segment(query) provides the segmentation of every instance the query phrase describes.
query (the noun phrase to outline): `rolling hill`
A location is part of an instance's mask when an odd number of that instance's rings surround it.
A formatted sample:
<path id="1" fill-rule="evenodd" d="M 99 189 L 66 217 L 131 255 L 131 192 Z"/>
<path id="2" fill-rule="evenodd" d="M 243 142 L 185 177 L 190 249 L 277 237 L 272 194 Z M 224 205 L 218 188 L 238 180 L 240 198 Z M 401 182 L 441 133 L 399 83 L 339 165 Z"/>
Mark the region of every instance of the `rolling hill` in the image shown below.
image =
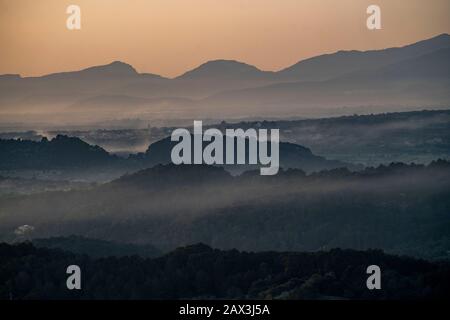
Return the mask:
<path id="1" fill-rule="evenodd" d="M 303 146 L 291 143 L 284 142 L 280 142 L 279 147 L 279 153 L 280 167 L 285 169 L 292 168 L 300 169 L 306 172 L 314 172 L 338 168 L 348 168 L 354 170 L 362 169 L 360 165 L 326 159 L 320 156 L 314 155 L 311 150 Z M 141 153 L 130 156 L 130 160 L 138 161 L 148 166 L 153 166 L 159 164 L 168 164 L 172 163 L 171 156 L 171 151 L 177 142 L 172 142 L 170 136 L 150 145 L 145 153 Z M 221 165 L 227 170 L 235 174 L 239 174 L 245 171 L 258 169 L 261 165 L 247 165 Z M 248 160 L 248 149 L 244 158 Z M 226 150 L 222 158 L 226 159 Z M 236 143 L 234 154 L 237 155 Z M 207 144 L 203 143 L 203 151 Z M 223 146 L 226 145 L 224 136 Z M 192 145 L 192 154 L 194 154 Z"/>

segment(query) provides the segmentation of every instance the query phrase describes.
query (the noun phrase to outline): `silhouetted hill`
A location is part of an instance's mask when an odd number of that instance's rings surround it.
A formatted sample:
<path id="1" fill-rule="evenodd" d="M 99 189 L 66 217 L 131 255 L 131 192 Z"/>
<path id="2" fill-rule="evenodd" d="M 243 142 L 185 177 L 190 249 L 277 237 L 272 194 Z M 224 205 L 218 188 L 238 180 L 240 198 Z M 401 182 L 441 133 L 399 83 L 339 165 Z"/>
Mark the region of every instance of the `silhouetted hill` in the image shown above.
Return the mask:
<path id="1" fill-rule="evenodd" d="M 423 80 L 434 81 L 443 80 L 442 85 L 449 81 L 450 67 L 450 47 L 437 50 L 420 56 L 402 60 L 402 61 L 384 66 L 380 68 L 372 70 L 364 70 L 348 74 L 339 78 L 340 81 L 353 85 L 357 88 L 365 83 L 370 83 L 373 85 L 379 85 L 379 82 L 398 81 L 403 80 L 410 84 L 415 84 L 411 81 Z"/>
<path id="2" fill-rule="evenodd" d="M 67 169 L 86 168 L 115 165 L 125 166 L 133 170 L 133 168 L 151 167 L 160 164 L 172 164 L 171 151 L 177 142 L 172 142 L 170 137 L 165 138 L 150 145 L 145 153 L 133 154 L 127 159 L 121 159 L 109 153 L 100 147 L 91 145 L 78 138 L 58 135 L 49 141 L 45 137 L 40 141 L 13 139 L 0 139 L 0 169 L 8 170 L 21 169 Z M 360 166 L 333 160 L 328 160 L 322 157 L 314 155 L 308 148 L 290 143 L 281 142 L 279 147 L 280 153 L 280 168 L 298 168 L 308 172 L 318 171 L 336 168 L 345 167 L 352 169 L 362 169 Z M 259 168 L 259 165 L 222 165 L 229 171 L 235 173 L 241 173 L 247 170 Z M 248 148 L 246 148 L 246 159 L 248 159 Z M 208 144 L 204 142 L 203 147 Z M 237 154 L 235 145 L 235 155 Z M 226 157 L 226 151 L 223 156 Z"/>
<path id="3" fill-rule="evenodd" d="M 324 157 L 314 155 L 311 150 L 305 147 L 291 143 L 280 142 L 279 147 L 279 153 L 280 167 L 285 168 L 297 168 L 309 172 L 345 167 L 351 169 L 363 169 L 360 166 L 339 161 L 325 159 Z M 178 142 L 171 140 L 170 136 L 159 141 L 152 143 L 148 148 L 145 153 L 130 156 L 130 159 L 146 164 L 148 166 L 153 166 L 157 164 L 167 164 L 172 163 L 171 156 L 171 151 Z M 221 165 L 226 169 L 234 173 L 241 173 L 248 170 L 259 168 L 259 165 L 248 165 Z M 247 145 L 245 159 L 249 160 L 248 149 L 248 140 Z M 237 151 L 237 147 L 235 142 L 234 154 L 236 159 Z M 204 149 L 209 142 L 203 142 Z M 224 150 L 223 160 L 226 158 L 226 151 Z M 194 155 L 192 143 L 191 155 Z M 226 145 L 224 136 L 223 146 Z M 192 141 L 195 139 L 191 136 Z M 193 164 L 193 157 L 191 161 Z"/>
<path id="4" fill-rule="evenodd" d="M 75 80 L 81 78 L 101 78 L 118 77 L 120 78 L 137 76 L 138 74 L 136 70 L 130 65 L 126 63 L 118 61 L 115 61 L 106 65 L 90 67 L 79 71 L 64 72 L 51 74 L 47 75 L 41 78 L 48 79 L 56 79 L 61 80 L 70 79 Z"/>
<path id="5" fill-rule="evenodd" d="M 85 168 L 118 164 L 132 168 L 149 167 L 159 164 L 167 164 L 172 163 L 171 156 L 171 151 L 177 142 L 172 142 L 169 136 L 150 145 L 146 152 L 130 156 L 128 160 L 120 159 L 97 146 L 92 146 L 78 138 L 58 135 L 53 139 L 49 141 L 45 138 L 40 141 L 21 140 L 13 139 L 6 140 L 0 139 L 0 168 L 9 170 L 14 169 L 65 169 Z M 353 169 L 362 169 L 358 166 L 338 161 L 328 160 L 322 157 L 314 155 L 309 149 L 295 144 L 280 142 L 280 166 L 286 168 L 299 168 L 307 172 L 317 171 L 342 167 L 347 167 Z M 235 173 L 241 173 L 250 169 L 256 169 L 260 165 L 223 165 L 228 170 Z M 248 150 L 246 150 L 246 159 L 248 159 Z M 208 144 L 204 143 L 204 147 Z"/>
<path id="6" fill-rule="evenodd" d="M 300 61 L 293 65 L 278 72 L 276 75 L 282 78 L 288 78 L 306 81 L 314 81 L 332 79 L 350 73 L 357 71 L 375 69 L 391 64 L 423 55 L 444 48 L 450 48 L 450 35 L 446 34 L 441 35 L 409 45 L 397 48 L 389 48 L 380 50 L 358 51 L 354 50 L 348 51 L 340 51 L 335 53 L 323 55 Z"/>
<path id="7" fill-rule="evenodd" d="M 103 149 L 97 146 L 90 145 L 78 138 L 59 135 L 49 141 L 44 137 L 41 141 L 17 140 L 12 139 L 8 140 L 0 140 L 0 169 L 37 169 L 60 168 L 82 168 L 92 166 L 100 166 L 112 164 L 118 160 L 118 158 L 109 154 Z"/>
<path id="8" fill-rule="evenodd" d="M 267 72 L 245 63 L 229 60 L 216 60 L 207 62 L 173 79 L 164 78 L 156 75 L 139 73 L 130 65 L 118 61 L 102 66 L 97 66 L 78 71 L 58 73 L 40 77 L 22 77 L 15 75 L 0 76 L 0 106 L 2 110 L 18 117 L 24 112 L 37 109 L 42 112 L 29 117 L 48 121 L 49 115 L 70 110 L 72 119 L 85 122 L 87 110 L 92 111 L 90 121 L 109 119 L 112 110 L 119 119 L 142 113 L 159 119 L 172 118 L 174 114 L 179 118 L 207 118 L 218 119 L 247 117 L 254 114 L 264 117 L 277 117 L 334 114 L 342 108 L 364 108 L 377 107 L 386 110 L 425 107 L 448 106 L 450 99 L 447 89 L 449 85 L 448 69 L 450 37 L 447 33 L 403 47 L 364 51 L 341 51 L 307 59 L 278 72 Z M 115 96 L 121 103 L 111 103 L 108 109 L 108 97 Z"/>
<path id="9" fill-rule="evenodd" d="M 251 253 L 234 250 L 222 251 L 200 244 L 180 248 L 160 258 L 148 259 L 137 257 L 111 257 L 97 260 L 64 252 L 35 247 L 28 243 L 12 245 L 0 243 L 0 299 L 196 299 L 200 298 L 219 299 L 381 299 L 443 299 L 450 294 L 450 265 L 445 263 L 432 263 L 405 257 L 387 255 L 378 250 L 360 251 L 334 249 L 330 251 L 313 253 L 289 252 L 269 252 Z M 66 290 L 66 267 L 73 264 L 80 265 L 82 269 L 82 290 Z M 368 290 L 366 285 L 367 277 L 366 268 L 373 264 L 380 266 L 382 273 L 381 280 L 382 290 Z"/>
<path id="10" fill-rule="evenodd" d="M 244 105 L 249 108 L 259 108 L 263 110 L 271 110 L 283 106 L 285 111 L 293 112 L 301 106 L 306 107 L 326 108 L 372 106 L 391 105 L 448 105 L 450 97 L 448 89 L 450 82 L 449 64 L 450 54 L 450 49 L 441 49 L 424 55 L 381 67 L 349 73 L 326 81 L 314 81 L 308 82 L 302 81 L 279 83 L 258 87 L 223 92 L 210 96 L 202 102 L 206 105 L 212 105 L 234 109 Z"/>
<path id="11" fill-rule="evenodd" d="M 217 80 L 230 79 L 239 80 L 254 79 L 266 77 L 270 77 L 274 72 L 268 72 L 262 71 L 251 65 L 236 61 L 230 60 L 215 60 L 213 61 L 209 61 L 185 73 L 176 79 L 191 80 Z"/>

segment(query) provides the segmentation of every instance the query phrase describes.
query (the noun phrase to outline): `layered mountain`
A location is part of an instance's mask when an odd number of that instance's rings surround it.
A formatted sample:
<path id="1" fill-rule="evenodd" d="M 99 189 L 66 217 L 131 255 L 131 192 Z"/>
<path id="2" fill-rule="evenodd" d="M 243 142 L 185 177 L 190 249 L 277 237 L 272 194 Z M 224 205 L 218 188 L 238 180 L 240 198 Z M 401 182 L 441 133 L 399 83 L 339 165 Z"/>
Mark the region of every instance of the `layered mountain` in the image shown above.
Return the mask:
<path id="1" fill-rule="evenodd" d="M 310 82 L 300 81 L 275 84 L 262 87 L 230 91 L 214 95 L 204 100 L 204 105 L 216 105 L 236 109 L 243 105 L 252 110 L 278 110 L 282 105 L 284 111 L 289 112 L 304 108 L 324 108 L 357 106 L 408 105 L 431 105 L 446 106 L 450 101 L 450 94 L 448 90 L 450 83 L 450 48 L 444 48 L 416 57 L 407 59 L 374 69 L 355 71 L 330 80 L 319 82 Z"/>
<path id="2" fill-rule="evenodd" d="M 450 36 L 447 34 L 442 34 L 433 38 L 425 40 L 406 46 L 395 48 L 389 48 L 381 50 L 358 51 L 354 50 L 346 51 L 340 51 L 335 53 L 322 55 L 303 60 L 276 73 L 279 77 L 285 79 L 293 79 L 307 81 L 322 81 L 338 77 L 348 73 L 352 73 L 357 71 L 375 69 L 404 60 L 414 58 L 444 48 L 450 48 Z"/>
<path id="3" fill-rule="evenodd" d="M 332 113 L 328 109 L 335 110 L 344 107 L 363 107 L 374 106 L 392 108 L 446 106 L 450 103 L 448 63 L 449 59 L 450 37 L 447 33 L 403 47 L 366 51 L 341 51 L 304 60 L 277 72 L 266 72 L 246 63 L 230 60 L 217 60 L 209 61 L 173 79 L 164 78 L 157 75 L 140 73 L 128 64 L 117 61 L 107 65 L 88 68 L 80 71 L 58 73 L 39 77 L 22 77 L 15 75 L 0 75 L 0 112 L 14 119 L 18 117 L 18 112 L 27 112 L 27 117 L 52 122 L 52 116 L 61 112 L 61 117 L 70 113 L 73 121 L 93 121 L 97 119 L 124 118 L 145 115 L 150 118 L 196 118 L 207 117 L 216 119 L 258 116 L 284 117 L 294 115 L 323 115 Z"/>
<path id="4" fill-rule="evenodd" d="M 123 79 L 129 77 L 134 77 L 138 76 L 138 72 L 130 65 L 119 61 L 115 61 L 107 65 L 96 66 L 84 69 L 79 71 L 67 72 L 56 73 L 47 75 L 42 77 L 44 79 L 51 80 L 55 79 L 62 80 L 88 80 L 95 79 L 99 80 L 103 78 L 107 79 L 116 78 Z M 149 75 L 153 77 L 158 78 L 161 76 L 153 75 Z"/>

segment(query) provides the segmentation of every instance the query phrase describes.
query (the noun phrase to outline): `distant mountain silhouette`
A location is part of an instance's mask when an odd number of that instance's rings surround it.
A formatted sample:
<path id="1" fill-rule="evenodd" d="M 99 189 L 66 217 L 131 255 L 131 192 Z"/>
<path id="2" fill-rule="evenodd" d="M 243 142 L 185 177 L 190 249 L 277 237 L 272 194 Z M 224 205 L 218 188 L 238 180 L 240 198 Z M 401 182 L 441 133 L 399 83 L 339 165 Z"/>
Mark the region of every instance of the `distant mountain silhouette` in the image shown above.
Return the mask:
<path id="1" fill-rule="evenodd" d="M 80 71 L 56 73 L 40 77 L 22 77 L 15 75 L 0 75 L 0 110 L 13 115 L 36 109 L 41 111 L 43 119 L 47 120 L 45 110 L 49 113 L 70 111 L 72 119 L 85 119 L 85 113 L 89 111 L 98 118 L 110 117 L 110 112 L 115 111 L 117 118 L 126 117 L 141 112 L 161 118 L 176 116 L 180 118 L 206 117 L 217 119 L 242 117 L 257 114 L 262 117 L 273 116 L 282 117 L 294 115 L 329 115 L 330 111 L 346 107 L 358 107 L 377 106 L 389 108 L 396 105 L 400 108 L 448 106 L 450 102 L 448 63 L 449 59 L 450 37 L 447 33 L 403 47 L 364 51 L 341 51 L 304 60 L 277 72 L 262 71 L 252 65 L 232 60 L 217 60 L 209 61 L 173 79 L 168 79 L 157 75 L 140 73 L 128 64 L 116 61 L 107 65 L 91 67 Z"/>
<path id="2" fill-rule="evenodd" d="M 255 79 L 272 76 L 273 72 L 268 72 L 262 71 L 255 67 L 248 64 L 232 60 L 216 60 L 212 61 L 209 61 L 201 65 L 196 68 L 185 73 L 176 79 L 191 80 L 209 80 L 232 79 L 238 80 Z"/>
<path id="3" fill-rule="evenodd" d="M 309 82 L 303 81 L 280 83 L 260 87 L 224 92 L 212 96 L 202 101 L 206 105 L 212 105 L 236 109 L 243 105 L 252 110 L 259 108 L 263 110 L 270 109 L 274 110 L 283 105 L 283 110 L 292 112 L 302 107 L 314 106 L 317 108 L 322 107 L 378 105 L 425 105 L 429 104 L 446 105 L 450 102 L 450 93 L 448 89 L 450 82 L 450 48 L 445 48 L 377 68 L 349 73 L 327 81 L 313 81 Z"/>
<path id="4" fill-rule="evenodd" d="M 380 67 L 416 57 L 444 48 L 450 48 L 450 35 L 446 34 L 441 35 L 409 45 L 403 47 L 378 50 L 360 51 L 353 50 L 349 51 L 340 51 L 335 53 L 322 55 L 301 61 L 276 73 L 282 78 L 296 79 L 307 81 L 317 81 L 331 79 L 349 73 L 361 70 L 368 70 Z"/>
<path id="5" fill-rule="evenodd" d="M 448 81 L 450 76 L 450 47 L 441 49 L 416 57 L 382 67 L 369 75 L 371 77 L 378 77 L 382 79 L 393 79 L 397 80 L 402 79 L 424 79 L 443 78 Z"/>
<path id="6" fill-rule="evenodd" d="M 415 58 L 441 49 L 450 48 L 450 35 L 446 34 L 442 34 L 432 38 L 402 47 L 377 50 L 361 51 L 354 50 L 346 51 L 339 51 L 335 53 L 327 54 L 303 60 L 291 66 L 276 72 L 262 71 L 252 65 L 232 60 L 215 60 L 209 61 L 181 75 L 177 79 L 210 79 L 232 78 L 236 80 L 267 77 L 265 78 L 270 79 L 284 80 L 321 81 L 334 78 L 357 71 L 375 69 L 409 59 Z"/>
<path id="7" fill-rule="evenodd" d="M 4 140 L 0 139 L 0 169 L 37 169 L 60 168 L 83 168 L 91 166 L 101 166 L 111 164 L 118 160 L 117 156 L 113 156 L 100 147 L 90 145 L 78 138 L 59 135 L 49 141 L 45 137 L 40 142 L 25 140 Z"/>
<path id="8" fill-rule="evenodd" d="M 66 79 L 85 78 L 97 78 L 120 77 L 124 77 L 137 76 L 138 74 L 136 70 L 130 65 L 119 61 L 115 61 L 111 63 L 106 65 L 91 67 L 78 71 L 55 73 L 44 76 L 41 78 L 48 79 L 58 79 L 62 80 Z"/>

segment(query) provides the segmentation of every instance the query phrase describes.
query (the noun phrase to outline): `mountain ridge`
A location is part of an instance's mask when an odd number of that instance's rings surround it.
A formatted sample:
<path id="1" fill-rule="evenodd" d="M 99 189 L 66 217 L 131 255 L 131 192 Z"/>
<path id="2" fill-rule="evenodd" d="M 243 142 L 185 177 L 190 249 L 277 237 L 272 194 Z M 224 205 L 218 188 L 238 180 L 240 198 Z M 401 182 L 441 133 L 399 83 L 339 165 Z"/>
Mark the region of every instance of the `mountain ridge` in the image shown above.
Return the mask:
<path id="1" fill-rule="evenodd" d="M 439 49 L 450 47 L 450 34 L 443 33 L 437 36 L 410 44 L 403 46 L 395 47 L 391 47 L 375 50 L 342 50 L 332 53 L 315 56 L 298 62 L 277 72 L 278 74 L 290 76 L 299 72 L 314 73 L 315 77 L 311 78 L 301 79 L 299 80 L 313 80 L 313 81 L 330 79 L 338 75 L 336 73 L 328 74 L 324 77 L 317 77 L 317 68 L 311 72 L 308 70 L 300 70 L 303 68 L 316 68 L 320 65 L 330 68 L 330 59 L 336 59 L 332 63 L 332 67 L 337 68 L 341 75 L 347 73 L 363 68 L 366 69 L 377 67 L 430 52 Z M 376 64 L 369 67 L 364 65 L 370 62 Z M 330 70 L 324 70 L 325 73 Z M 382 60 L 377 62 L 376 59 Z M 391 55 L 392 57 L 385 57 Z"/>
<path id="2" fill-rule="evenodd" d="M 230 59 L 216 59 L 208 60 L 193 68 L 171 78 L 167 78 L 160 75 L 146 72 L 142 73 L 138 72 L 133 66 L 125 62 L 118 60 L 113 61 L 107 64 L 87 67 L 79 70 L 67 71 L 46 74 L 39 76 L 24 77 L 19 74 L 0 74 L 0 77 L 15 77 L 19 76 L 21 79 L 32 78 L 42 78 L 52 76 L 63 75 L 71 73 L 87 73 L 99 71 L 101 73 L 117 73 L 154 76 L 173 80 L 187 78 L 193 71 L 202 70 L 207 67 L 211 66 L 215 68 L 219 66 L 239 66 L 257 72 L 269 74 L 287 73 L 296 68 L 301 64 L 308 63 L 317 59 L 321 60 L 327 58 L 334 56 L 338 56 L 366 54 L 382 54 L 391 51 L 397 51 L 403 49 L 414 49 L 421 52 L 429 52 L 437 49 L 450 47 L 450 34 L 442 33 L 441 34 L 403 46 L 392 47 L 388 47 L 380 49 L 368 50 L 340 50 L 330 53 L 321 54 L 308 58 L 302 59 L 292 65 L 273 71 L 264 71 L 249 63 L 239 61 Z M 430 48 L 434 45 L 434 49 Z"/>
<path id="3" fill-rule="evenodd" d="M 450 77 L 447 73 L 449 57 L 450 35 L 441 35 L 402 47 L 364 51 L 343 51 L 303 60 L 292 66 L 276 72 L 264 71 L 245 63 L 232 60 L 215 60 L 209 61 L 172 79 L 150 74 L 138 73 L 131 65 L 118 61 L 73 72 L 57 73 L 42 77 L 22 77 L 13 75 L 0 76 L 0 109 L 18 118 L 20 113 L 30 110 L 46 110 L 51 113 L 68 111 L 81 122 L 86 121 L 86 111 L 92 111 L 101 120 L 111 116 L 111 111 L 118 112 L 117 117 L 127 118 L 140 112 L 163 119 L 176 115 L 180 117 L 207 117 L 216 119 L 233 118 L 257 114 L 263 117 L 278 116 L 319 116 L 327 115 L 334 110 L 350 107 L 396 106 L 400 108 L 423 107 L 437 107 L 450 104 L 450 95 L 447 88 Z M 120 102 L 109 103 L 102 98 L 109 96 L 128 97 Z M 46 116 L 44 112 L 32 116 L 41 119 Z M 415 83 L 409 81 L 413 74 Z M 420 62 L 420 68 L 414 64 Z M 390 76 L 383 77 L 383 72 Z"/>

